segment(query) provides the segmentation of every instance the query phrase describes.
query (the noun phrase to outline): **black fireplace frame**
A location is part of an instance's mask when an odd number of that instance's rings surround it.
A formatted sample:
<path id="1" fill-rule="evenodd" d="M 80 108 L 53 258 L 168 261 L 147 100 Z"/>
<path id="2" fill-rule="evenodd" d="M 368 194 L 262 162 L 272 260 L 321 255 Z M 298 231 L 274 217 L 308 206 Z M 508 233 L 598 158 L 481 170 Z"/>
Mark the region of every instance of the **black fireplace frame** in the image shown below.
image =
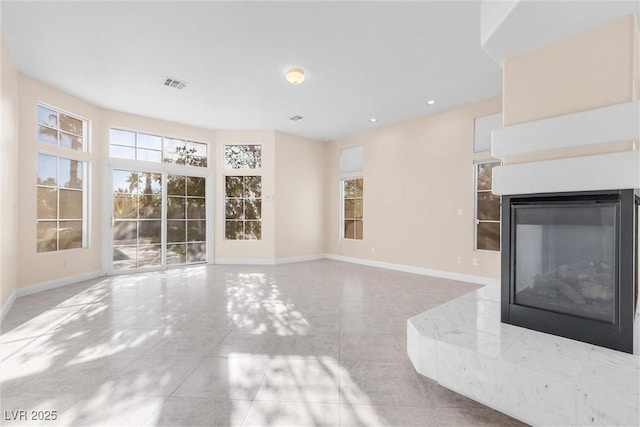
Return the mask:
<path id="1" fill-rule="evenodd" d="M 640 192 L 631 189 L 600 191 L 552 193 L 502 196 L 501 257 L 501 322 L 593 344 L 633 354 L 634 318 L 638 301 L 638 206 L 640 206 Z M 520 206 L 540 204 L 599 203 L 601 202 L 618 204 L 616 219 L 617 230 L 631 230 L 631 232 L 618 231 L 617 257 L 618 261 L 614 301 L 615 321 L 611 323 L 515 304 L 515 225 L 513 221 L 515 210 Z"/>

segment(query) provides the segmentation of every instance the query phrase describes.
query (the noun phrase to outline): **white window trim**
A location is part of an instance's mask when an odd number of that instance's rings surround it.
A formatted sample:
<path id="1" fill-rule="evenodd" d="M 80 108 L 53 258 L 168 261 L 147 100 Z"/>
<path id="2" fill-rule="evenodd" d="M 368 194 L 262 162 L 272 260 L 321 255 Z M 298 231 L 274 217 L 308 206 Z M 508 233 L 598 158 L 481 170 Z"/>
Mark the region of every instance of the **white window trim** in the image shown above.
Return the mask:
<path id="1" fill-rule="evenodd" d="M 81 162 L 83 164 L 82 183 L 82 212 L 83 216 L 82 221 L 82 244 L 81 248 L 59 249 L 59 247 L 54 251 L 38 252 L 36 239 L 36 255 L 40 255 L 53 254 L 62 252 L 67 253 L 89 249 L 91 245 L 90 208 L 89 186 L 91 162 L 87 160 L 76 158 L 72 156 L 68 156 L 69 152 L 80 152 L 76 150 L 67 150 L 63 153 L 57 153 L 58 150 L 50 151 L 43 149 L 39 149 L 36 153 L 36 176 L 38 172 L 38 155 L 42 154 L 56 157 L 57 161 L 56 169 L 58 175 L 55 179 L 59 180 L 59 167 L 60 157 L 70 160 Z M 60 208 L 59 203 L 59 195 L 57 202 L 56 222 L 58 225 L 60 221 L 59 212 Z M 37 211 L 36 212 L 36 228 L 39 221 Z M 39 186 L 36 179 L 36 202 L 37 200 L 37 190 Z M 56 187 L 59 191 L 60 188 L 59 181 Z M 53 147 L 53 145 L 44 143 Z"/>
<path id="2" fill-rule="evenodd" d="M 134 159 L 130 159 L 118 157 L 111 157 L 111 141 L 109 141 L 109 158 L 118 161 L 126 161 L 137 162 L 147 164 L 160 164 L 173 165 L 179 167 L 186 167 L 200 169 L 209 169 L 211 164 L 211 155 L 212 151 L 210 142 L 200 141 L 195 139 L 158 133 L 154 131 L 147 131 L 119 126 L 110 126 L 108 131 L 115 130 L 134 133 L 136 134 L 136 144 L 132 148 L 136 151 L 138 147 L 137 142 L 137 135 L 140 134 L 158 137 L 162 139 L 162 146 L 161 150 L 154 150 L 161 152 L 162 160 L 161 162 L 157 162 Z M 207 166 L 180 165 L 178 164 L 164 162 L 164 139 L 171 139 L 185 141 L 185 144 L 190 142 L 205 145 L 207 148 Z M 122 145 L 114 144 L 118 146 Z"/>
<path id="3" fill-rule="evenodd" d="M 245 142 L 243 143 L 226 143 L 222 144 L 221 161 L 221 170 L 226 171 L 230 171 L 226 174 L 230 174 L 234 171 L 263 171 L 263 162 L 264 144 L 260 143 Z M 236 168 L 227 167 L 226 164 L 225 152 L 227 146 L 260 146 L 260 168 L 252 168 L 248 167 Z M 232 174 L 228 176 L 233 176 Z"/>
<path id="4" fill-rule="evenodd" d="M 226 213 L 226 176 L 238 176 L 242 177 L 249 176 L 257 176 L 261 178 L 261 184 L 264 184 L 264 178 L 259 169 L 251 169 L 245 168 L 243 169 L 227 169 L 225 173 L 222 174 L 222 200 L 221 204 L 223 212 L 221 216 L 222 224 L 222 238 L 224 242 L 263 242 L 264 240 L 262 236 L 264 220 L 263 215 L 263 210 L 264 202 L 266 199 L 264 195 L 257 199 L 261 200 L 261 212 L 260 216 L 261 230 L 261 239 L 226 239 L 226 220 L 227 222 Z M 235 171 L 242 171 L 245 173 L 232 173 Z M 229 144 L 232 145 L 244 145 L 242 144 Z M 256 144 L 245 144 L 248 145 L 258 145 Z"/>
<path id="5" fill-rule="evenodd" d="M 214 202 L 215 175 L 211 168 L 136 160 L 117 158 L 107 158 L 104 163 L 105 170 L 103 184 L 103 196 L 102 211 L 103 215 L 102 228 L 103 241 L 102 246 L 102 270 L 110 275 L 129 274 L 135 272 L 160 271 L 174 268 L 197 267 L 214 263 Z M 166 240 L 167 220 L 166 215 L 162 215 L 161 222 L 161 244 L 163 248 L 162 265 L 143 268 L 117 270 L 113 270 L 113 190 L 112 186 L 113 180 L 113 171 L 114 170 L 140 170 L 167 175 L 185 175 L 206 178 L 205 195 L 206 203 L 205 207 L 206 233 L 206 261 L 202 263 L 184 264 L 170 266 L 166 264 Z M 166 179 L 163 179 L 162 190 L 162 204 L 166 207 L 167 202 Z"/>
<path id="6" fill-rule="evenodd" d="M 345 220 L 344 215 L 344 187 L 345 181 L 350 180 L 364 179 L 364 177 L 361 173 L 357 175 L 341 177 L 340 180 L 340 192 L 339 190 L 340 198 L 340 211 L 339 216 L 340 220 L 339 227 L 340 228 L 339 235 L 339 241 L 362 242 L 366 239 L 356 239 L 346 238 L 344 235 L 344 224 Z M 362 214 L 363 228 L 364 228 L 365 211 L 364 196 L 364 190 L 363 192 L 363 216 Z"/>
<path id="7" fill-rule="evenodd" d="M 54 147 L 65 153 L 79 153 L 77 154 L 91 153 L 91 121 L 88 119 L 64 109 L 52 105 L 41 101 L 36 101 L 36 111 L 34 131 L 35 131 L 35 139 L 38 143 L 48 147 Z M 38 107 L 40 106 L 52 110 L 82 121 L 83 125 L 83 142 L 82 150 L 75 150 L 71 148 L 60 146 L 58 141 L 56 145 L 38 140 L 37 128 L 41 125 L 38 121 Z M 58 127 L 57 131 L 59 131 L 59 122 Z M 47 126 L 44 126 L 52 129 L 54 129 Z"/>
<path id="8" fill-rule="evenodd" d="M 478 200 L 477 193 L 478 195 L 477 180 L 477 169 L 478 165 L 482 164 L 495 163 L 501 163 L 501 159 L 491 158 L 485 158 L 487 159 L 474 160 L 473 165 L 473 196 L 474 200 L 473 221 L 473 250 L 476 252 L 496 253 L 500 253 L 500 251 L 491 250 L 485 249 L 477 249 L 477 240 L 478 232 L 477 234 L 478 225 L 480 222 L 477 218 L 478 208 Z M 483 220 L 482 222 L 486 222 L 497 223 L 501 225 L 502 221 L 502 216 L 499 221 L 489 220 Z M 502 213 L 500 209 L 500 216 Z"/>

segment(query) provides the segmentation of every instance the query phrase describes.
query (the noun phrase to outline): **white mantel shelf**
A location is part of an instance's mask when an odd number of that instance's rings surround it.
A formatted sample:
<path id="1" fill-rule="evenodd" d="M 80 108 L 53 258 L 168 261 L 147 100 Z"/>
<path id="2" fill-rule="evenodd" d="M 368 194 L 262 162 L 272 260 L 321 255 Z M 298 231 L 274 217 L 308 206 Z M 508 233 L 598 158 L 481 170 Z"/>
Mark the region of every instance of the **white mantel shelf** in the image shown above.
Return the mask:
<path id="1" fill-rule="evenodd" d="M 634 101 L 505 127 L 492 131 L 492 156 L 505 161 L 505 165 L 493 168 L 493 193 L 499 195 L 630 189 L 640 189 L 640 151 L 625 151 L 546 160 L 536 160 L 520 163 L 508 163 L 511 158 L 526 156 L 552 156 L 555 151 L 584 148 L 589 152 L 590 147 L 597 146 L 604 147 L 608 144 L 636 141 L 640 140 L 640 101 Z"/>
<path id="2" fill-rule="evenodd" d="M 409 357 L 419 373 L 435 380 L 446 387 L 531 425 L 572 426 L 635 426 L 640 425 L 640 358 L 638 351 L 640 315 L 636 315 L 635 355 L 631 355 L 584 343 L 501 323 L 500 319 L 499 286 L 488 286 L 408 319 L 407 338 Z"/>
<path id="3" fill-rule="evenodd" d="M 564 149 L 569 149 L 620 142 L 636 141 L 640 139 L 640 101 L 636 101 L 573 113 L 496 129 L 492 133 L 492 156 L 503 160 L 511 156 L 534 154 Z"/>

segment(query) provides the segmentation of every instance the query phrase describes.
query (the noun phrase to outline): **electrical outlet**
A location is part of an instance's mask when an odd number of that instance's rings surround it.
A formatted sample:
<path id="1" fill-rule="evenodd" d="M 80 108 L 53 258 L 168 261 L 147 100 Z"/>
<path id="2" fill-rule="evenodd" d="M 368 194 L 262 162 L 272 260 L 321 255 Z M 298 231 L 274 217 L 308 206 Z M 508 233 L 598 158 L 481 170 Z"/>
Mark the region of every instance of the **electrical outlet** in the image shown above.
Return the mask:
<path id="1" fill-rule="evenodd" d="M 461 256 L 457 256 L 457 262 L 458 264 L 462 264 L 463 262 L 463 257 Z"/>
<path id="2" fill-rule="evenodd" d="M 65 258 L 64 263 L 64 267 L 67 268 L 70 266 L 71 262 L 70 258 Z"/>
<path id="3" fill-rule="evenodd" d="M 477 266 L 479 265 L 479 261 L 478 258 L 473 258 L 472 262 L 473 266 Z"/>
<path id="4" fill-rule="evenodd" d="M 461 217 L 462 215 L 463 217 L 463 210 L 462 208 L 458 208 L 457 211 L 457 215 Z"/>
<path id="5" fill-rule="evenodd" d="M 375 254 L 375 248 L 376 247 L 372 246 L 371 247 L 370 251 L 371 249 L 371 254 Z"/>

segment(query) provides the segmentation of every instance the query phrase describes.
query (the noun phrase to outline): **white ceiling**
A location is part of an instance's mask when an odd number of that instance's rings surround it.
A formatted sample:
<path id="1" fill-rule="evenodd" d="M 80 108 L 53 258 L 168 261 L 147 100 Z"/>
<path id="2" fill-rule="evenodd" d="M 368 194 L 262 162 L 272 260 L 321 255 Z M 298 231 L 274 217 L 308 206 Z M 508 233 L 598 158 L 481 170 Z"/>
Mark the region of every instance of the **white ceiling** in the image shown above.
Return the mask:
<path id="1" fill-rule="evenodd" d="M 320 140 L 332 139 L 501 93 L 502 69 L 482 50 L 480 42 L 480 2 L 246 2 L 14 2 L 2 1 L 2 27 L 13 58 L 19 71 L 102 107 L 213 129 L 275 129 Z M 286 82 L 284 72 L 291 66 L 303 67 L 308 80 L 297 87 Z M 189 82 L 183 91 L 162 86 L 167 76 Z M 305 117 L 295 123 L 288 118 L 297 114 Z M 439 100 L 435 106 L 425 105 L 430 98 Z M 378 123 L 368 123 L 375 116 Z"/>

